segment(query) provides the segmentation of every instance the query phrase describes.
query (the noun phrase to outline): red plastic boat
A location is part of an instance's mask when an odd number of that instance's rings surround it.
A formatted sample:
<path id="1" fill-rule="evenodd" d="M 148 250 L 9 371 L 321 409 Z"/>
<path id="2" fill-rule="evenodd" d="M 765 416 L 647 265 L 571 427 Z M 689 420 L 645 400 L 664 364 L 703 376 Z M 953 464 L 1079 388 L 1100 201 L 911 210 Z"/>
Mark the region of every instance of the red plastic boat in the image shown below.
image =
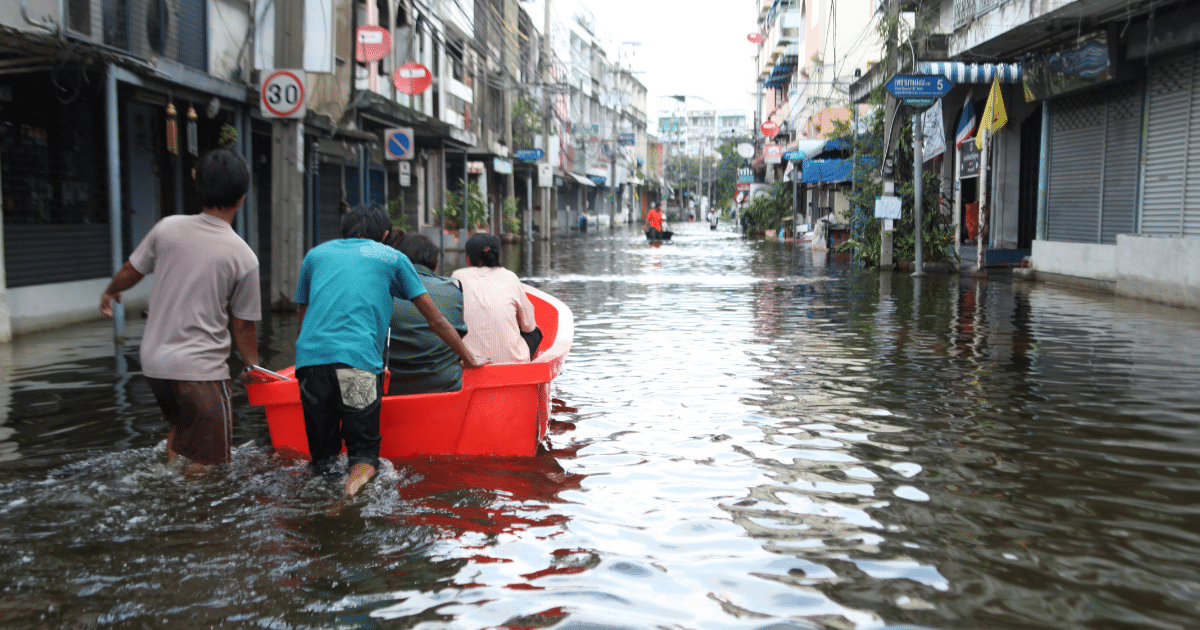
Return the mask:
<path id="1" fill-rule="evenodd" d="M 464 371 L 461 391 L 384 397 L 381 406 L 381 457 L 398 458 L 418 454 L 452 454 L 532 456 L 546 434 L 551 405 L 550 384 L 560 372 L 573 340 L 573 316 L 569 308 L 553 296 L 526 285 L 525 290 L 535 309 L 535 317 L 544 337 L 533 363 L 492 365 Z M 288 380 L 247 385 L 250 405 L 265 406 L 272 443 L 277 452 L 307 457 L 309 453 L 297 381 L 293 378 L 294 367 L 279 370 Z"/>

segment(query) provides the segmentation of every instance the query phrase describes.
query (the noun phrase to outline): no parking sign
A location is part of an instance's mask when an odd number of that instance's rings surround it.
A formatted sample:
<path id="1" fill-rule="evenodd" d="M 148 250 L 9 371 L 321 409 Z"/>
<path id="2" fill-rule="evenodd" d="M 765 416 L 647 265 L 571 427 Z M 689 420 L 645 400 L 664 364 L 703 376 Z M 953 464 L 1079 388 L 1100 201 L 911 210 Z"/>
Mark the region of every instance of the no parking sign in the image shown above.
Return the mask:
<path id="1" fill-rule="evenodd" d="M 414 138 L 412 128 L 395 128 L 386 130 L 384 138 L 384 146 L 387 159 L 394 160 L 406 160 L 412 158 L 414 151 Z"/>

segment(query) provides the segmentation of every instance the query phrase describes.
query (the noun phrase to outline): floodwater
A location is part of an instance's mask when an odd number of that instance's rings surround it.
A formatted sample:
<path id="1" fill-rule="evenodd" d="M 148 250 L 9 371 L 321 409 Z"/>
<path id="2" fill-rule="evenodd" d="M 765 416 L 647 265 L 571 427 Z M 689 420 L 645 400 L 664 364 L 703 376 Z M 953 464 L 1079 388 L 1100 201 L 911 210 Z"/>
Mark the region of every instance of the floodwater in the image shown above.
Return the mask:
<path id="1" fill-rule="evenodd" d="M 577 318 L 574 348 L 556 385 L 552 432 L 546 452 L 529 459 L 423 458 L 393 461 L 345 510 L 328 514 L 341 482 L 311 479 L 301 463 L 273 455 L 261 410 L 239 405 L 234 463 L 201 474 L 162 465 L 164 425 L 137 367 L 136 339 L 117 351 L 104 321 L 20 338 L 0 354 L 0 626 L 7 628 L 262 628 L 581 629 L 1194 628 L 1200 624 L 1200 323 L 1194 312 L 1016 280 L 1000 271 L 988 279 L 882 274 L 696 224 L 679 226 L 673 242 L 651 247 L 634 228 L 601 229 L 506 254 L 528 282 L 561 297 Z M 263 325 L 263 362 L 274 368 L 290 364 L 294 318 L 277 314 Z"/>

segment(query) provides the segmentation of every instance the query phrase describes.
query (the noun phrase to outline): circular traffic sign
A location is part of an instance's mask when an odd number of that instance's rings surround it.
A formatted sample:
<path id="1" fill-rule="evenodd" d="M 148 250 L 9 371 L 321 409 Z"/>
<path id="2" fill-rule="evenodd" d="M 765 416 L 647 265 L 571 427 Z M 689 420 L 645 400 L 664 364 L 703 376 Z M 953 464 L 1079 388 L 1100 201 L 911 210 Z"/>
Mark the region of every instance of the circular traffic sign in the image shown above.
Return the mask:
<path id="1" fill-rule="evenodd" d="M 736 148 L 738 155 L 744 158 L 749 159 L 753 157 L 755 153 L 754 145 L 747 143 L 739 143 Z"/>
<path id="2" fill-rule="evenodd" d="M 393 76 L 393 80 L 397 89 L 403 93 L 413 95 L 418 94 L 429 88 L 432 82 L 432 76 L 428 68 L 421 64 L 413 62 L 408 62 L 396 69 Z"/>
<path id="3" fill-rule="evenodd" d="M 302 116 L 305 112 L 305 92 L 302 71 L 290 70 L 276 70 L 267 76 L 263 82 L 260 95 L 262 113 L 266 116 L 282 118 L 293 118 Z"/>
<path id="4" fill-rule="evenodd" d="M 779 131 L 779 126 L 774 121 L 768 120 L 763 122 L 760 128 L 763 134 L 769 138 L 775 137 Z"/>
<path id="5" fill-rule="evenodd" d="M 388 159 L 407 159 L 411 157 L 412 147 L 413 141 L 411 128 L 389 130 L 386 137 L 385 149 Z"/>
<path id="6" fill-rule="evenodd" d="M 376 25 L 364 25 L 357 28 L 356 60 L 365 63 L 375 62 L 384 59 L 391 50 L 392 42 L 390 34 L 387 29 Z"/>
<path id="7" fill-rule="evenodd" d="M 761 42 L 763 38 L 761 34 L 756 32 L 757 33 L 751 33 L 747 35 L 747 39 L 752 43 L 757 43 Z"/>

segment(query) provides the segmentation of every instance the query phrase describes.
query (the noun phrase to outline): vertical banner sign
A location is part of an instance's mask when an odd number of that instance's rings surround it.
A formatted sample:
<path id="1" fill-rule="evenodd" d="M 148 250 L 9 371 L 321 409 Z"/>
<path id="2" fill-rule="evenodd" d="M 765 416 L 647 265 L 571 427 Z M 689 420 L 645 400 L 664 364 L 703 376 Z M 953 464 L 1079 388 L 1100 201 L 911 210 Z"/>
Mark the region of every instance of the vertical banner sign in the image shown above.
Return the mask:
<path id="1" fill-rule="evenodd" d="M 305 86 L 306 74 L 304 70 L 290 69 L 280 69 L 266 73 L 260 89 L 260 112 L 264 117 L 273 118 L 295 119 L 304 117 L 306 113 L 305 94 Z"/>
<path id="2" fill-rule="evenodd" d="M 407 161 L 401 161 L 398 163 L 399 171 L 399 185 L 402 187 L 407 187 L 411 186 L 411 162 Z"/>
<path id="3" fill-rule="evenodd" d="M 539 187 L 547 188 L 552 186 L 552 169 L 550 164 L 544 163 L 542 164 L 538 164 L 538 183 Z"/>

